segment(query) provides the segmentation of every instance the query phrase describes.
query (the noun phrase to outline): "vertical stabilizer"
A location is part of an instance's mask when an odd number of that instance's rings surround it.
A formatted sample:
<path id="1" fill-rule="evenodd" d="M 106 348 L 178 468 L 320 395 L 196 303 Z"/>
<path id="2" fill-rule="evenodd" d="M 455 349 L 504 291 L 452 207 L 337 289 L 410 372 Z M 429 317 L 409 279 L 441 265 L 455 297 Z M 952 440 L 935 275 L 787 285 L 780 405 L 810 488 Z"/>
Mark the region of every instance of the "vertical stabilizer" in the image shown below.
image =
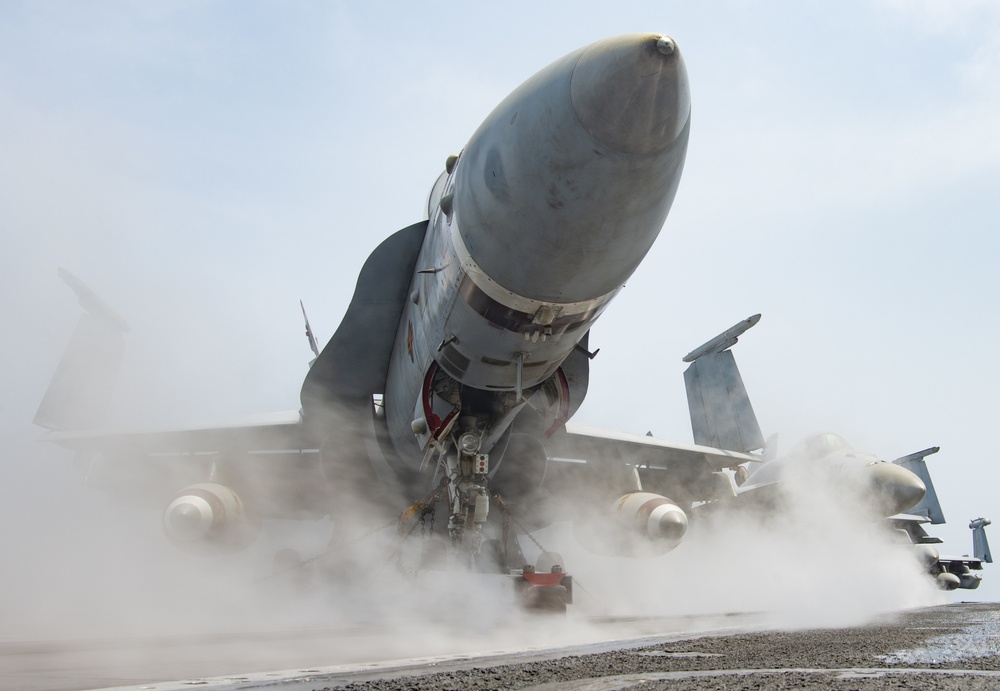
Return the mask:
<path id="1" fill-rule="evenodd" d="M 912 472 L 919 477 L 926 487 L 926 492 L 922 500 L 912 508 L 906 511 L 910 514 L 923 516 L 929 519 L 932 524 L 937 525 L 945 523 L 945 518 L 924 458 L 939 451 L 939 447 L 933 447 L 896 459 L 893 463 L 901 466 Z"/>
<path id="2" fill-rule="evenodd" d="M 986 526 L 991 524 L 990 519 L 979 518 L 971 521 L 969 526 L 973 531 L 973 556 L 987 563 L 993 563 L 992 557 L 989 546 L 985 530 Z"/>
<path id="3" fill-rule="evenodd" d="M 764 447 L 765 443 L 754 411 L 730 347 L 737 342 L 738 336 L 758 322 L 760 315 L 754 315 L 707 342 L 687 355 L 683 361 L 692 363 L 684 374 L 694 441 L 698 444 L 733 451 L 746 452 Z"/>
<path id="4" fill-rule="evenodd" d="M 124 335 L 128 330 L 127 324 L 77 277 L 64 269 L 59 269 L 59 275 L 78 295 L 81 307 L 85 310 L 34 417 L 34 423 L 51 430 L 79 430 L 95 428 L 102 422 L 107 411 L 124 352 Z"/>

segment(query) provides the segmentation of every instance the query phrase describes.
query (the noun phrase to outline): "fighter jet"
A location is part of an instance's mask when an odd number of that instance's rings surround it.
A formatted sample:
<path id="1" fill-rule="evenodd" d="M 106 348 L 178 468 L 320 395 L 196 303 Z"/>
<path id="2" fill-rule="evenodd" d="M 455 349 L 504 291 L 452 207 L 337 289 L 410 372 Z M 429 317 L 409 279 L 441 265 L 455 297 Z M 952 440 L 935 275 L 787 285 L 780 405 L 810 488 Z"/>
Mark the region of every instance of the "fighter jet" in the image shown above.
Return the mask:
<path id="1" fill-rule="evenodd" d="M 736 447 L 717 437 L 684 445 L 651 437 L 582 427 L 570 421 L 586 397 L 591 360 L 588 333 L 636 269 L 661 231 L 679 185 L 690 130 L 691 106 L 685 61 L 675 40 L 663 34 L 635 34 L 606 39 L 572 52 L 531 77 L 497 106 L 458 154 L 449 156 L 429 195 L 426 219 L 394 233 L 377 246 L 361 268 L 353 298 L 337 331 L 321 351 L 305 321 L 314 360 L 301 388 L 300 409 L 226 425 L 152 432 L 108 432 L 99 413 L 106 408 L 127 325 L 110 307 L 67 271 L 62 273 L 86 311 L 35 417 L 49 431 L 44 438 L 76 450 L 88 467 L 88 482 L 134 504 L 162 507 L 166 537 L 181 549 L 202 554 L 239 550 L 253 542 L 263 520 L 332 518 L 335 532 L 344 537 L 366 533 L 378 512 L 401 525 L 425 519 L 441 532 L 448 563 L 462 568 L 518 574 L 528 603 L 559 607 L 571 598 L 571 580 L 553 554 L 527 565 L 515 537 L 567 516 L 584 546 L 603 554 L 658 555 L 675 548 L 686 535 L 690 507 L 738 494 L 727 470 L 760 460 L 743 441 Z"/>
<path id="2" fill-rule="evenodd" d="M 854 449 L 841 435 L 829 432 L 811 434 L 783 454 L 778 454 L 776 434 L 765 441 L 731 349 L 741 335 L 760 321 L 759 313 L 737 324 L 686 355 L 682 361 L 690 363 L 685 376 L 693 434 L 698 443 L 747 452 L 758 452 L 756 460 L 732 467 L 736 496 L 724 502 L 710 502 L 698 508 L 703 515 L 736 505 L 758 512 L 776 510 L 796 494 L 811 494 L 812 488 L 820 488 L 829 494 L 846 498 L 849 510 L 867 512 L 873 521 L 881 520 L 914 544 L 918 557 L 942 589 L 977 588 L 982 576 L 970 572 L 982 569 L 982 563 L 992 561 L 984 529 L 991 521 L 980 518 L 969 524 L 974 533 L 974 557 L 941 556 L 931 545 L 941 542 L 924 532 L 922 525 L 946 522 L 924 458 L 940 450 L 936 446 L 888 462 L 871 453 Z"/>
<path id="3" fill-rule="evenodd" d="M 321 352 L 306 327 L 316 357 L 302 386 L 300 410 L 230 425 L 160 432 L 98 432 L 126 326 L 123 320 L 70 273 L 64 272 L 86 312 L 34 421 L 51 431 L 44 438 L 77 450 L 90 466 L 89 480 L 137 503 L 157 502 L 165 508 L 164 532 L 180 548 L 201 553 L 242 548 L 252 540 L 262 519 L 334 517 L 335 525 L 350 526 L 361 504 L 377 506 L 403 521 L 438 510 L 456 561 L 481 567 L 487 551 L 499 571 L 523 564 L 515 543 L 499 528 L 513 518 L 523 531 L 552 520 L 551 500 L 572 478 L 609 529 L 608 549 L 666 551 L 677 545 L 687 529 L 686 504 L 732 491 L 722 470 L 751 457 L 712 448 L 574 427 L 570 420 L 586 396 L 590 361 L 588 334 L 657 239 L 678 189 L 689 137 L 691 110 L 687 71 L 677 42 L 663 34 L 633 34 L 600 41 L 564 56 L 526 81 L 497 106 L 458 154 L 449 156 L 427 199 L 427 218 L 388 236 L 365 262 L 343 321 Z M 635 469 L 637 457 L 654 463 L 672 495 L 643 491 Z M 553 458 L 585 459 L 585 463 L 554 463 Z"/>
<path id="4" fill-rule="evenodd" d="M 973 547 L 971 555 L 942 555 L 934 545 L 941 544 L 941 540 L 928 534 L 924 526 L 945 524 L 946 520 L 930 475 L 925 459 L 939 451 L 939 447 L 932 447 L 894 460 L 895 464 L 906 468 L 921 478 L 926 488 L 926 493 L 920 502 L 889 518 L 888 523 L 910 543 L 914 545 L 929 574 L 941 588 L 946 590 L 979 588 L 982 578 L 983 564 L 993 562 L 985 527 L 991 524 L 991 520 L 981 517 L 970 520 L 969 527 L 973 534 Z"/>

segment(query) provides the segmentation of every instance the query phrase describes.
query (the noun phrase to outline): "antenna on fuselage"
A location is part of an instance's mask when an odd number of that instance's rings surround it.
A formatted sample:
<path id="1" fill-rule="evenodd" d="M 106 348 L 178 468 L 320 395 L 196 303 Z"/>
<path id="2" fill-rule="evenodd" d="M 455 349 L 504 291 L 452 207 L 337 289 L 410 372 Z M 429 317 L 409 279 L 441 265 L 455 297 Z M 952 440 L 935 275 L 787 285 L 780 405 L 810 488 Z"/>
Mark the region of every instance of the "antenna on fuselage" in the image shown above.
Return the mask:
<path id="1" fill-rule="evenodd" d="M 317 342 L 311 328 L 308 317 L 305 310 L 303 301 L 300 298 L 300 304 L 305 324 L 305 334 L 308 339 L 310 347 L 314 355 L 318 358 L 320 353 L 318 347 Z M 310 367 L 315 360 L 315 359 L 310 362 Z"/>

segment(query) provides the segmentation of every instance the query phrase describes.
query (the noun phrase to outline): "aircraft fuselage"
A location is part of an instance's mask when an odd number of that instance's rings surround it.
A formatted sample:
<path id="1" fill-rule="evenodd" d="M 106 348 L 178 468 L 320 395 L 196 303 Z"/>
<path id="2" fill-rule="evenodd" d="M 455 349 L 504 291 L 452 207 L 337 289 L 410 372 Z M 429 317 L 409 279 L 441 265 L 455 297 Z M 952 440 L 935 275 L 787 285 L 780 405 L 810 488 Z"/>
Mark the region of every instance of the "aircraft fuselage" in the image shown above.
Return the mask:
<path id="1" fill-rule="evenodd" d="M 429 202 L 429 225 L 421 247 L 391 356 L 384 397 L 389 435 L 396 453 L 410 465 L 422 463 L 428 447 L 454 434 L 473 433 L 479 437 L 478 453 L 488 453 L 498 444 L 525 401 L 546 388 L 531 404 L 556 422 L 568 408 L 569 388 L 560 367 L 640 263 L 660 231 L 678 186 L 688 139 L 690 108 L 687 79 L 681 54 L 671 39 L 645 33 L 604 40 L 565 56 L 523 84 L 496 108 L 434 186 Z"/>

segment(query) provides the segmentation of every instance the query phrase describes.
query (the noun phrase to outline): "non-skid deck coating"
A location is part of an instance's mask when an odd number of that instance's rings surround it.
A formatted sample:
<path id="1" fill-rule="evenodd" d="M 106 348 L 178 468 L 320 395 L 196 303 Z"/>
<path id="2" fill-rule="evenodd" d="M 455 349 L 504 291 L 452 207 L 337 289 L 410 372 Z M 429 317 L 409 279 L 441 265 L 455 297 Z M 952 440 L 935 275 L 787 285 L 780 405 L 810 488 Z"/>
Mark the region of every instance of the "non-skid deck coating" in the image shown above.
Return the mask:
<path id="1" fill-rule="evenodd" d="M 344 642 L 380 632 L 358 630 L 203 636 L 183 639 L 160 638 L 36 644 L 25 641 L 0 645 L 0 688 L 41 689 L 77 689 L 108 687 L 163 691 L 181 689 L 270 689 L 281 691 L 328 689 L 372 690 L 505 689 L 604 691 L 615 689 L 760 689 L 808 687 L 842 689 L 987 689 L 1000 688 L 1000 603 L 965 603 L 882 616 L 866 626 L 792 631 L 766 630 L 760 616 L 749 614 L 705 618 L 681 617 L 626 622 L 640 636 L 620 641 L 623 621 L 602 621 L 608 640 L 562 648 L 503 649 L 484 654 L 439 654 L 420 659 L 343 663 Z M 235 651 L 256 653 L 255 665 L 243 673 L 225 659 Z M 211 675 L 225 664 L 227 676 Z"/>
<path id="2" fill-rule="evenodd" d="M 284 685 L 286 689 L 408 690 L 441 689 L 510 689 L 590 691 L 621 689 L 650 690 L 816 688 L 847 689 L 1000 689 L 1000 603 L 952 605 L 887 616 L 868 626 L 829 630 L 775 631 L 713 635 L 675 640 L 647 647 L 496 666 L 483 666 L 392 679 L 355 681 L 345 678 L 320 678 Z"/>

